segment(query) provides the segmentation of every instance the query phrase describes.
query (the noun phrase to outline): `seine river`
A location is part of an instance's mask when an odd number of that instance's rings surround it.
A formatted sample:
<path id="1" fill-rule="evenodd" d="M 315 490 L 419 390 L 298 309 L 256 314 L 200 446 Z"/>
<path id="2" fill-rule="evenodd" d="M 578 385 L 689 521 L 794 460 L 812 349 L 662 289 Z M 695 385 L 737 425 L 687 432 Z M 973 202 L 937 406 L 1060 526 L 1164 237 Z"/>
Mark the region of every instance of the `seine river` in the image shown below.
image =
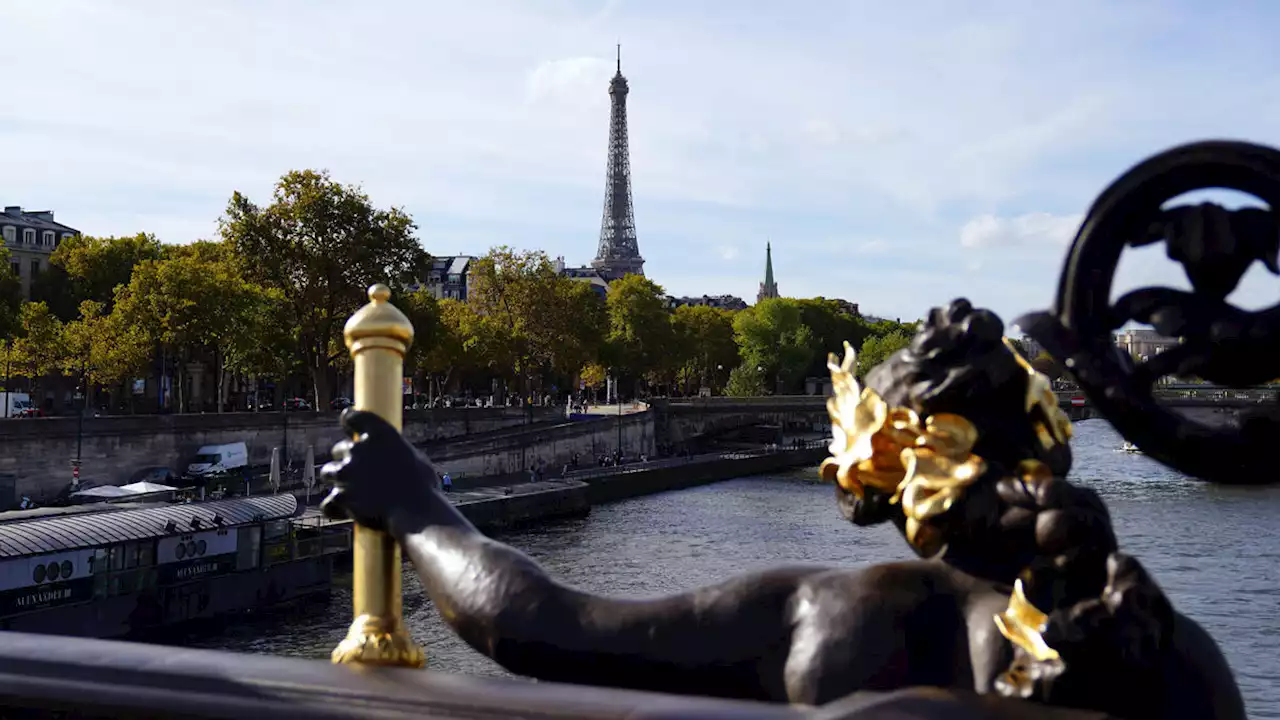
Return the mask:
<path id="1" fill-rule="evenodd" d="M 812 471 L 771 477 L 752 477 L 595 508 L 589 517 L 501 535 L 502 540 L 530 554 L 560 580 L 592 592 L 625 596 L 645 596 L 674 592 L 718 581 L 748 569 L 798 562 L 855 566 L 912 557 L 901 538 L 888 526 L 860 530 L 838 516 L 831 487 L 814 483 Z M 1105 421 L 1077 423 L 1075 481 L 1097 488 L 1109 504 L 1123 548 L 1138 557 L 1164 587 L 1180 610 L 1202 623 L 1222 645 L 1241 686 L 1252 718 L 1280 718 L 1280 488 L 1223 488 L 1190 481 L 1144 457 L 1116 452 L 1121 440 Z M 349 591 L 339 589 L 328 602 L 285 616 L 266 617 L 211 633 L 172 639 L 179 644 L 251 652 L 324 658 L 344 634 L 350 619 Z M 414 636 L 427 647 L 431 669 L 494 676 L 505 672 L 455 638 L 422 595 L 416 575 L 405 573 L 406 615 Z"/>

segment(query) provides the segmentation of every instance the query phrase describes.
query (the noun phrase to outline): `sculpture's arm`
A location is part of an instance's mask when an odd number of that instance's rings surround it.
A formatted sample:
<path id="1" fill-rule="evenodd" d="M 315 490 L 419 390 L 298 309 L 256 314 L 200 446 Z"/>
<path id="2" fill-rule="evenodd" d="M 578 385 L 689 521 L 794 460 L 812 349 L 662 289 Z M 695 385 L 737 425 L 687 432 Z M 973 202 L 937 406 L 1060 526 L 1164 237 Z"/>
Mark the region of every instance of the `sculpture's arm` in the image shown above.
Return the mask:
<path id="1" fill-rule="evenodd" d="M 401 541 L 440 614 L 468 644 L 514 673 L 541 679 L 687 693 L 784 700 L 786 695 L 782 674 L 789 648 L 788 607 L 799 580 L 815 571 L 811 569 L 781 569 L 734 579 L 720 585 L 680 595 L 644 600 L 613 599 L 586 594 L 554 582 L 533 560 L 516 550 L 481 535 L 462 521 L 435 525 L 401 536 Z"/>
<path id="2" fill-rule="evenodd" d="M 339 443 L 323 473 L 336 487 L 324 505 L 328 514 L 352 517 L 365 526 L 386 529 L 401 543 L 440 614 L 468 644 L 513 672 L 541 679 L 701 694 L 786 700 L 783 669 L 790 649 L 790 606 L 801 580 L 821 570 L 810 568 L 779 569 L 746 576 L 694 592 L 651 600 L 623 600 L 591 596 L 556 583 L 527 555 L 482 535 L 433 486 L 435 471 L 394 429 L 372 414 L 351 411 L 343 416 L 344 427 L 359 440 Z"/>

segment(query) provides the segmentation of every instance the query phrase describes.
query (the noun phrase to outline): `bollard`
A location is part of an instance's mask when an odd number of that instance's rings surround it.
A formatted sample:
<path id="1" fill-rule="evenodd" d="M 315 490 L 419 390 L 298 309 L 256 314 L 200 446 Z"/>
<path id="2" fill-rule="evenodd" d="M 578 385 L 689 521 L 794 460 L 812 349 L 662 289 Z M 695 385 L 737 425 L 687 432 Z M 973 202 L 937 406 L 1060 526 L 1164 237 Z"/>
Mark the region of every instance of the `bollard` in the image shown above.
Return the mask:
<path id="1" fill-rule="evenodd" d="M 411 640 L 402 619 L 401 554 L 398 544 L 387 534 L 355 525 L 353 545 L 353 621 L 346 637 L 332 653 L 332 662 L 343 664 L 420 667 L 425 664 L 424 651 Z M 402 429 L 402 377 L 404 356 L 413 338 L 413 328 L 406 316 L 389 302 L 390 290 L 386 285 L 376 284 L 367 291 L 370 302 L 354 314 L 345 325 L 344 334 L 354 365 L 354 408 L 376 413 L 398 430 Z"/>

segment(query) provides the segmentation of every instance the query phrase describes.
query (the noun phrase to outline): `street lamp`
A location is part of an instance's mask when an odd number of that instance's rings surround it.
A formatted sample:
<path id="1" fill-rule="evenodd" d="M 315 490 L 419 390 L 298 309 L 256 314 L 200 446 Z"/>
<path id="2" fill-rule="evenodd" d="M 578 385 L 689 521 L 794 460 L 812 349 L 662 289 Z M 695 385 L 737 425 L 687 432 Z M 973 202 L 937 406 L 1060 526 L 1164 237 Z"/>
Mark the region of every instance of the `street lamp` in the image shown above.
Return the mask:
<path id="1" fill-rule="evenodd" d="M 713 379 L 713 384 L 711 389 L 712 393 L 710 394 L 714 395 L 714 389 L 716 384 L 718 384 L 718 378 L 719 374 L 723 371 L 723 364 L 717 364 L 716 369 L 716 373 Z"/>
<path id="2" fill-rule="evenodd" d="M 84 420 L 86 398 L 82 388 L 78 386 L 75 395 L 74 399 L 79 400 L 79 415 L 77 423 L 77 432 L 76 455 L 73 465 L 72 482 L 73 489 L 79 486 L 82 449 L 83 426 Z"/>
<path id="3" fill-rule="evenodd" d="M 617 443 L 616 452 L 619 464 L 622 457 L 622 445 L 623 441 L 622 424 L 622 401 L 620 391 L 618 375 L 614 369 L 610 368 L 608 372 L 610 377 L 618 409 L 617 418 Z"/>

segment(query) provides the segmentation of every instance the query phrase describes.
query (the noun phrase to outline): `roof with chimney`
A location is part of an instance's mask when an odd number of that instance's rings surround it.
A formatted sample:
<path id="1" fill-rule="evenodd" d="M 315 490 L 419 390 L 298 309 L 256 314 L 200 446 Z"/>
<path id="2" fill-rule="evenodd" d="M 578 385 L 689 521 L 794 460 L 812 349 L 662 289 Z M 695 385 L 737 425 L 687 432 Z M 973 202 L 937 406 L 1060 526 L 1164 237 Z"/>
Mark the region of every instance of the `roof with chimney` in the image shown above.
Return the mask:
<path id="1" fill-rule="evenodd" d="M 26 211 L 20 206 L 5 206 L 3 213 L 0 217 L 0 226 L 9 225 L 21 228 L 30 228 L 38 230 L 50 230 L 59 234 L 66 233 L 78 234 L 79 230 L 55 221 L 53 211 Z"/>

